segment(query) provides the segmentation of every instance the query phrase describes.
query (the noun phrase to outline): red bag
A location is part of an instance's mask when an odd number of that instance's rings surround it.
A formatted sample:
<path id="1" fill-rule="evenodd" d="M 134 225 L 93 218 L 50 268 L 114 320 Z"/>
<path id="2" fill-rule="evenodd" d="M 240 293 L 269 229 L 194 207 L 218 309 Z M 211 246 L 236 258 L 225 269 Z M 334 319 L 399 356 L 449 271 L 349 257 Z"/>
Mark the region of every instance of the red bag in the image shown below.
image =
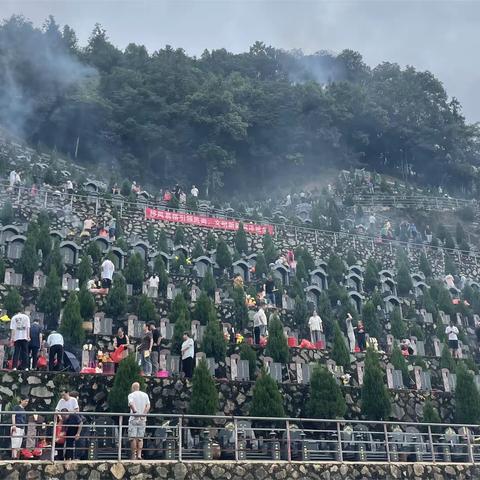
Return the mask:
<path id="1" fill-rule="evenodd" d="M 111 360 L 115 363 L 119 363 L 123 358 L 123 353 L 124 351 L 127 347 L 127 345 L 120 345 L 120 346 L 116 348 L 114 352 L 111 354 L 110 355 Z"/>
<path id="2" fill-rule="evenodd" d="M 303 339 L 300 344 L 299 346 L 300 348 L 311 349 L 316 349 L 315 345 L 311 342 L 306 339 Z"/>
<path id="3" fill-rule="evenodd" d="M 47 367 L 47 360 L 45 356 L 42 355 L 38 357 L 37 363 L 36 367 L 39 369 L 42 369 Z"/>
<path id="4" fill-rule="evenodd" d="M 288 346 L 291 347 L 296 347 L 297 345 L 297 339 L 294 337 L 288 337 Z"/>

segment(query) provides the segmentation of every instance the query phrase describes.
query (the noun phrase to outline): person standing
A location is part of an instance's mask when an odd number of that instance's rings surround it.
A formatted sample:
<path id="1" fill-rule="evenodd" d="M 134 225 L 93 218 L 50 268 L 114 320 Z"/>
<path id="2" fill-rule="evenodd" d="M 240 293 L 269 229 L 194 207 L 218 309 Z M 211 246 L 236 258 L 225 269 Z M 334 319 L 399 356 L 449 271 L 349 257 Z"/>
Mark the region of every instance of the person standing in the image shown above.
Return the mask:
<path id="1" fill-rule="evenodd" d="M 21 451 L 24 436 L 27 425 L 27 416 L 25 410 L 29 402 L 28 397 L 22 396 L 18 405 L 14 406 L 12 410 L 12 423 L 10 431 L 11 435 L 11 453 L 14 460 L 18 459 L 18 453 L 20 449 Z"/>
<path id="2" fill-rule="evenodd" d="M 453 357 L 454 358 L 458 358 L 458 346 L 459 348 L 458 340 L 458 336 L 459 332 L 458 328 L 454 325 L 453 320 L 451 320 L 449 325 L 446 328 L 445 333 L 448 337 L 448 342 L 449 348 Z"/>
<path id="3" fill-rule="evenodd" d="M 317 344 L 321 339 L 321 334 L 323 331 L 323 323 L 315 308 L 310 319 L 309 317 L 308 325 L 310 329 L 312 343 Z"/>
<path id="4" fill-rule="evenodd" d="M 363 352 L 366 348 L 366 334 L 364 326 L 362 321 L 360 319 L 355 329 L 356 330 L 357 338 L 357 345 L 358 343 L 359 350 Z"/>
<path id="5" fill-rule="evenodd" d="M 186 378 L 189 379 L 191 378 L 193 373 L 194 357 L 194 341 L 190 336 L 189 332 L 185 331 L 183 337 L 183 342 L 181 347 L 182 365 L 182 370 Z"/>
<path id="6" fill-rule="evenodd" d="M 144 335 L 140 344 L 138 350 L 140 357 L 142 371 L 145 376 L 150 376 L 152 372 L 151 354 L 153 345 L 153 337 L 149 327 L 146 323 L 143 328 L 144 328 Z"/>
<path id="7" fill-rule="evenodd" d="M 30 330 L 30 340 L 28 345 L 29 363 L 30 368 L 34 369 L 37 367 L 38 353 L 42 344 L 43 340 L 43 336 L 40 325 L 37 318 L 32 323 Z"/>
<path id="8" fill-rule="evenodd" d="M 55 411 L 60 412 L 64 410 L 71 412 L 79 412 L 79 406 L 77 398 L 73 396 L 71 396 L 69 392 L 64 388 L 61 392 L 61 398 L 57 404 Z"/>
<path id="9" fill-rule="evenodd" d="M 347 336 L 349 341 L 350 347 L 350 352 L 353 353 L 355 352 L 355 343 L 356 345 L 354 330 L 352 322 L 352 317 L 350 313 L 348 313 L 347 316 L 346 320 L 347 332 Z"/>
<path id="10" fill-rule="evenodd" d="M 192 185 L 191 192 L 192 197 L 197 198 L 199 194 L 199 192 L 198 188 L 194 185 Z"/>
<path id="11" fill-rule="evenodd" d="M 75 460 L 75 450 L 76 442 L 80 439 L 80 435 L 82 430 L 83 422 L 81 416 L 75 412 L 68 412 L 68 414 L 63 416 L 63 423 L 65 434 L 65 447 L 64 460 Z M 66 410 L 63 408 L 62 412 Z"/>
<path id="12" fill-rule="evenodd" d="M 264 335 L 267 324 L 267 319 L 264 310 L 265 303 L 260 303 L 258 310 L 255 314 L 253 319 L 254 325 L 254 340 L 256 345 L 260 344 L 260 339 L 262 335 Z"/>
<path id="13" fill-rule="evenodd" d="M 275 301 L 275 292 L 274 294 L 275 288 L 275 284 L 271 274 L 270 274 L 265 282 L 264 291 L 265 289 L 265 295 L 267 299 L 268 302 L 275 306 L 276 302 Z"/>
<path id="14" fill-rule="evenodd" d="M 156 272 L 149 278 L 148 283 L 148 296 L 154 298 L 158 297 L 159 278 Z"/>
<path id="15" fill-rule="evenodd" d="M 57 370 L 61 370 L 63 363 L 64 340 L 62 335 L 54 330 L 50 334 L 47 339 L 47 345 L 49 348 L 49 363 L 48 368 L 50 371 Z"/>
<path id="16" fill-rule="evenodd" d="M 128 396 L 128 405 L 132 416 L 129 417 L 128 434 L 131 444 L 131 460 L 142 460 L 143 439 L 145 435 L 146 425 L 146 418 L 144 415 L 148 414 L 150 407 L 150 401 L 148 395 L 140 390 L 140 385 L 138 382 L 134 382 L 131 388 L 131 392 Z"/>
<path id="17" fill-rule="evenodd" d="M 107 258 L 103 262 L 101 266 L 101 272 L 102 288 L 107 289 L 107 294 L 109 289 L 110 289 L 112 285 L 112 281 L 115 268 L 114 264 L 111 260 Z"/>
<path id="18" fill-rule="evenodd" d="M 11 337 L 11 345 L 14 346 L 13 363 L 12 369 L 16 370 L 18 368 L 22 370 L 28 369 L 28 346 L 30 339 L 30 317 L 24 313 L 18 313 L 13 316 L 10 323 Z"/>
<path id="19" fill-rule="evenodd" d="M 156 375 L 159 370 L 159 356 L 161 344 L 161 335 L 160 328 L 156 327 L 155 323 L 150 323 L 150 331 L 152 335 L 152 339 L 153 343 L 151 355 L 152 371 L 152 375 Z"/>

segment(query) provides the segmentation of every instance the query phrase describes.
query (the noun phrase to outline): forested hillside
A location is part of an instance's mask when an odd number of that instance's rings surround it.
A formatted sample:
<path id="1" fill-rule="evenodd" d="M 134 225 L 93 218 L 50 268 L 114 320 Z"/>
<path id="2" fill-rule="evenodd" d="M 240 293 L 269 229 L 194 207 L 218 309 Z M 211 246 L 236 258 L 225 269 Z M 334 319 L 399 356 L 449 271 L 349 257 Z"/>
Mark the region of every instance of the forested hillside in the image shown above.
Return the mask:
<path id="1" fill-rule="evenodd" d="M 83 162 L 106 162 L 119 175 L 159 185 L 175 182 L 191 182 L 217 192 L 259 185 L 279 175 L 285 178 L 315 175 L 327 166 L 366 165 L 370 170 L 397 172 L 415 171 L 421 181 L 476 188 L 478 178 L 472 166 L 479 164 L 478 128 L 465 123 L 459 103 L 448 96 L 440 81 L 432 74 L 386 62 L 370 69 L 357 52 L 346 50 L 337 55 L 323 51 L 312 55 L 282 51 L 257 42 L 245 53 L 233 54 L 225 50 L 205 51 L 200 58 L 191 57 L 182 50 L 168 47 L 152 52 L 132 43 L 123 52 L 111 44 L 105 31 L 96 25 L 86 46 L 79 45 L 71 27 L 59 27 L 51 17 L 38 29 L 21 17 L 12 17 L 0 26 L 0 124 L 25 138 L 33 144 L 43 143 Z"/>

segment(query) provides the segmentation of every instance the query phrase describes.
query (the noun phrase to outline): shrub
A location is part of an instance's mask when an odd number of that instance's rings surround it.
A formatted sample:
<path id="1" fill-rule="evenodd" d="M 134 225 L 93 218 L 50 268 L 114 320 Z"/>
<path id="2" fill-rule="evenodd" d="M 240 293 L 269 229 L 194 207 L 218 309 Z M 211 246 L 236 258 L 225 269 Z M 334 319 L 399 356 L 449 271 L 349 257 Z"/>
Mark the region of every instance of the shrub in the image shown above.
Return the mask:
<path id="1" fill-rule="evenodd" d="M 195 259 L 204 255 L 204 250 L 200 242 L 198 241 L 197 241 L 194 246 L 193 250 L 192 251 L 192 258 Z"/>
<path id="2" fill-rule="evenodd" d="M 422 423 L 441 423 L 441 419 L 439 413 L 434 407 L 433 403 L 430 399 L 426 399 L 424 403 L 423 408 Z M 439 433 L 440 430 L 439 427 L 431 427 L 432 433 Z"/>
<path id="3" fill-rule="evenodd" d="M 448 349 L 448 345 L 444 344 L 441 354 L 440 361 L 440 368 L 444 368 L 449 370 L 449 371 L 453 373 L 456 369 L 456 365 L 455 361 L 452 356 L 449 347 Z"/>
<path id="4" fill-rule="evenodd" d="M 463 363 L 459 362 L 456 372 L 457 376 L 455 394 L 455 421 L 459 423 L 476 424 L 480 419 L 480 396 L 472 374 L 468 372 Z"/>
<path id="5" fill-rule="evenodd" d="M 341 258 L 337 254 L 332 253 L 329 258 L 327 267 L 329 275 L 335 282 L 339 283 L 343 281 L 345 273 L 345 266 Z"/>
<path id="6" fill-rule="evenodd" d="M 88 246 L 86 251 L 86 255 L 90 256 L 93 262 L 93 263 L 98 264 L 101 260 L 103 256 L 102 252 L 97 243 L 93 241 L 91 241 Z"/>
<path id="7" fill-rule="evenodd" d="M 38 269 L 39 265 L 39 257 L 37 251 L 37 245 L 36 236 L 34 232 L 30 232 L 27 236 L 22 252 L 21 257 L 19 261 L 19 268 L 21 272 L 26 283 L 31 284 L 33 283 L 34 273 Z"/>
<path id="8" fill-rule="evenodd" d="M 209 269 L 206 273 L 201 283 L 201 287 L 203 291 L 205 291 L 207 295 L 211 298 L 215 298 L 215 292 L 217 287 L 215 279 L 211 270 Z"/>
<path id="9" fill-rule="evenodd" d="M 10 317 L 22 311 L 23 309 L 22 300 L 21 296 L 16 288 L 12 287 L 8 292 L 4 300 L 4 307 L 7 311 L 7 315 Z"/>
<path id="10" fill-rule="evenodd" d="M 143 282 L 144 278 L 144 261 L 139 252 L 132 254 L 128 261 L 127 266 L 124 271 L 125 281 L 126 279 L 127 284 L 131 284 L 134 292 L 138 293 L 142 291 Z"/>
<path id="11" fill-rule="evenodd" d="M 376 352 L 368 348 L 365 360 L 365 367 L 364 378 L 361 395 L 361 409 L 364 416 L 370 420 L 383 420 L 387 419 L 391 411 L 391 407 L 389 394 L 385 384 L 384 377 Z"/>
<path id="12" fill-rule="evenodd" d="M 203 350 L 207 357 L 214 357 L 216 362 L 225 359 L 226 349 L 226 342 L 220 324 L 215 315 L 211 314 L 204 333 L 202 344 Z"/>
<path id="13" fill-rule="evenodd" d="M 430 263 L 424 251 L 423 253 L 423 250 L 420 254 L 419 263 L 419 270 L 424 274 L 426 278 L 430 278 L 432 275 L 432 271 Z"/>
<path id="14" fill-rule="evenodd" d="M 217 244 L 216 257 L 216 261 L 218 265 L 221 269 L 229 269 L 232 265 L 232 260 L 230 252 L 227 245 L 225 241 L 221 237 Z"/>
<path id="15" fill-rule="evenodd" d="M 406 334 L 406 326 L 404 321 L 402 318 L 401 312 L 399 307 L 395 307 L 395 308 L 392 314 L 391 323 L 391 332 L 394 337 L 398 339 L 404 338 Z"/>
<path id="16" fill-rule="evenodd" d="M 80 311 L 80 305 L 76 292 L 71 292 L 65 305 L 63 313 L 62 322 L 60 326 L 60 331 L 64 337 L 66 343 L 68 343 L 78 347 L 84 342 L 85 336 L 85 332 L 83 328 L 83 320 Z"/>
<path id="17" fill-rule="evenodd" d="M 156 318 L 156 313 L 155 306 L 150 298 L 145 295 L 141 295 L 138 304 L 137 315 L 139 320 L 143 321 L 147 323 L 155 322 Z"/>
<path id="18" fill-rule="evenodd" d="M 157 243 L 157 247 L 158 251 L 166 253 L 169 251 L 166 233 L 165 233 L 164 229 L 160 229 L 158 236 Z"/>
<path id="19" fill-rule="evenodd" d="M 308 417 L 326 419 L 332 419 L 344 417 L 346 410 L 346 403 L 340 388 L 332 374 L 324 367 L 320 365 L 316 365 L 313 370 L 310 381 L 310 393 L 306 405 L 306 412 Z"/>
<path id="20" fill-rule="evenodd" d="M 326 292 L 322 291 L 319 301 L 318 309 L 318 313 L 322 320 L 323 324 L 323 329 L 327 340 L 332 341 L 334 332 L 333 315 L 331 306 L 330 301 Z"/>
<path id="21" fill-rule="evenodd" d="M 276 314 L 272 314 L 269 320 L 268 327 L 268 340 L 265 353 L 272 358 L 274 362 L 285 363 L 289 362 L 289 351 L 287 339 L 284 333 L 283 325 L 278 315 Z"/>
<path id="22" fill-rule="evenodd" d="M 413 287 L 413 285 L 408 266 L 402 262 L 398 267 L 396 276 L 397 288 L 399 294 L 403 296 L 408 295 L 410 291 Z"/>
<path id="23" fill-rule="evenodd" d="M 192 392 L 188 408 L 188 412 L 193 415 L 214 415 L 218 408 L 218 403 L 219 395 L 205 359 L 201 359 L 197 366 L 195 367 L 192 380 Z"/>
<path id="24" fill-rule="evenodd" d="M 235 234 L 235 237 L 234 242 L 236 250 L 241 254 L 243 253 L 247 254 L 248 252 L 248 242 L 246 234 L 244 228 L 243 223 L 240 222 L 239 227 Z"/>
<path id="25" fill-rule="evenodd" d="M 216 319 L 216 315 L 213 303 L 209 297 L 203 290 L 197 300 L 195 307 L 194 316 L 195 320 L 197 320 L 203 325 L 207 325 L 211 317 Z"/>
<path id="26" fill-rule="evenodd" d="M 371 300 L 368 300 L 364 305 L 362 311 L 362 316 L 365 328 L 369 335 L 378 339 L 380 338 L 382 331 L 381 325 L 377 315 L 375 306 Z"/>
<path id="27" fill-rule="evenodd" d="M 106 314 L 114 318 L 117 318 L 126 313 L 127 307 L 127 301 L 128 303 L 126 281 L 122 275 L 115 275 L 113 280 L 113 284 L 106 298 L 105 308 Z"/>
<path id="28" fill-rule="evenodd" d="M 183 245 L 185 242 L 185 238 L 184 231 L 183 227 L 177 227 L 175 231 L 174 238 L 174 245 Z"/>
<path id="29" fill-rule="evenodd" d="M 261 278 L 268 275 L 269 271 L 269 268 L 266 262 L 265 257 L 263 253 L 258 253 L 257 255 L 255 267 L 255 273 L 256 277 L 260 279 Z"/>
<path id="30" fill-rule="evenodd" d="M 61 310 L 61 302 L 62 298 L 61 293 L 61 283 L 59 277 L 55 268 L 52 268 L 47 277 L 45 287 L 41 290 L 38 301 L 38 310 L 44 313 L 47 328 L 51 330 L 57 328 L 59 315 Z"/>
<path id="31" fill-rule="evenodd" d="M 250 345 L 244 342 L 240 346 L 240 356 L 241 360 L 247 360 L 249 364 L 249 375 L 251 380 L 255 378 L 256 371 L 257 365 L 257 357 L 256 352 Z"/>
<path id="32" fill-rule="evenodd" d="M 264 369 L 262 369 L 255 383 L 253 390 L 252 404 L 251 405 L 249 415 L 259 417 L 284 417 L 285 415 L 283 404 L 283 399 L 278 389 L 277 383 L 275 381 Z"/>
<path id="33" fill-rule="evenodd" d="M 208 251 L 210 251 L 216 249 L 217 242 L 214 234 L 210 231 L 211 232 L 208 232 L 206 240 L 206 247 Z"/>
<path id="34" fill-rule="evenodd" d="M 107 401 L 109 410 L 112 412 L 128 412 L 128 396 L 131 391 L 131 387 L 132 383 L 136 382 L 140 383 L 142 391 L 145 387 L 145 382 L 141 374 L 140 368 L 133 354 L 131 354 L 119 363 L 118 370 L 114 378 L 113 386 L 109 392 Z"/>
<path id="35" fill-rule="evenodd" d="M 183 335 L 185 331 L 191 331 L 191 325 L 190 321 L 186 316 L 185 311 L 180 311 L 179 315 L 178 315 L 174 324 L 174 330 L 172 338 L 172 352 L 176 354 L 181 354 L 181 346 L 183 342 Z"/>
<path id="36" fill-rule="evenodd" d="M 272 237 L 267 233 L 263 238 L 263 254 L 265 258 L 267 265 L 274 263 L 277 257 L 277 251 L 274 244 Z"/>
<path id="37" fill-rule="evenodd" d="M 58 241 L 55 241 L 52 249 L 47 257 L 45 264 L 46 266 L 46 271 L 48 275 L 52 269 L 55 269 L 58 275 L 61 276 L 64 269 L 63 258 L 60 252 L 60 245 Z"/>
<path id="38" fill-rule="evenodd" d="M 401 371 L 404 384 L 407 388 L 410 384 L 410 379 L 408 371 L 408 366 L 406 361 L 399 347 L 395 345 L 392 351 L 391 358 L 391 362 L 395 369 Z"/>
<path id="39" fill-rule="evenodd" d="M 249 319 L 248 316 L 248 308 L 246 304 L 246 296 L 243 287 L 234 287 L 233 291 L 234 311 L 234 316 L 235 325 L 238 330 L 241 330 L 247 327 Z"/>
<path id="40" fill-rule="evenodd" d="M 306 301 L 298 296 L 295 298 L 295 302 L 293 314 L 293 320 L 294 324 L 301 330 L 307 330 L 306 326 L 307 322 L 308 310 Z"/>
<path id="41" fill-rule="evenodd" d="M 83 286 L 80 290 L 78 295 L 78 299 L 80 306 L 80 311 L 81 317 L 85 320 L 89 320 L 93 318 L 95 310 L 95 300 L 92 294 Z"/>
<path id="42" fill-rule="evenodd" d="M 79 287 L 83 287 L 92 276 L 93 274 L 92 263 L 91 258 L 87 255 L 83 255 L 77 269 L 77 277 L 79 281 Z"/>
<path id="43" fill-rule="evenodd" d="M 3 225 L 7 225 L 12 223 L 14 219 L 14 213 L 12 205 L 10 201 L 6 201 L 3 205 L 0 211 L 0 221 Z"/>
<path id="44" fill-rule="evenodd" d="M 165 294 L 167 289 L 168 283 L 168 276 L 165 265 L 164 261 L 161 255 L 159 255 L 155 258 L 154 267 L 154 273 L 158 274 L 159 280 L 159 285 L 158 290 L 159 294 Z"/>
<path id="45" fill-rule="evenodd" d="M 350 354 L 339 326 L 337 321 L 334 324 L 334 330 L 333 345 L 331 357 L 335 361 L 337 365 L 343 366 L 345 368 L 350 365 Z"/>

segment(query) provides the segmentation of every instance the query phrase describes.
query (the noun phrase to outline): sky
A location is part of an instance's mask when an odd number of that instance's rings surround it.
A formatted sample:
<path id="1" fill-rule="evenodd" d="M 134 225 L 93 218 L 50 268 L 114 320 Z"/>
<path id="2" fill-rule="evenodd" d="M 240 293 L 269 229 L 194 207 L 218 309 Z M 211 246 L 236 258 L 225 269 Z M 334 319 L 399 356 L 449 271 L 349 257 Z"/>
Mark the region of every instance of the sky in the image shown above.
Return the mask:
<path id="1" fill-rule="evenodd" d="M 190 55 L 200 55 L 204 49 L 224 48 L 234 52 L 246 51 L 257 39 L 278 48 L 301 49 L 307 53 L 325 50 L 336 52 L 349 48 L 360 52 L 369 65 L 374 66 L 384 61 L 396 62 L 403 66 L 411 65 L 421 70 L 430 70 L 443 82 L 449 95 L 457 97 L 463 105 L 464 114 L 470 122 L 480 121 L 480 70 L 476 63 L 480 49 L 480 36 L 477 29 L 480 24 L 480 0 L 205 0 L 0 0 L 0 18 L 7 18 L 14 14 L 21 14 L 40 26 L 48 15 L 52 14 L 61 25 L 69 24 L 76 32 L 82 45 L 86 43 L 95 23 L 100 23 L 107 31 L 110 41 L 122 49 L 129 43 L 144 44 L 151 52 L 167 45 L 184 48 Z"/>

